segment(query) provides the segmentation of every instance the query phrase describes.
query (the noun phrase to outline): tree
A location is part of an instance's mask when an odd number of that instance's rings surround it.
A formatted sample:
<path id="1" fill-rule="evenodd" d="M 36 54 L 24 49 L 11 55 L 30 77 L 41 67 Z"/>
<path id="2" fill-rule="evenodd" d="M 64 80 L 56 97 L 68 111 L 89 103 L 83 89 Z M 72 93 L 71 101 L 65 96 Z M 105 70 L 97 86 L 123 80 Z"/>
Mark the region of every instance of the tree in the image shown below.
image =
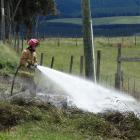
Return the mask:
<path id="1" fill-rule="evenodd" d="M 5 10 L 6 24 L 7 28 L 6 37 L 10 39 L 11 33 L 12 33 L 12 29 L 14 29 L 15 17 L 17 13 L 19 6 L 20 5 L 22 0 L 19 0 L 14 3 L 14 1 L 12 0 L 9 0 L 5 1 Z"/>
<path id="2" fill-rule="evenodd" d="M 5 13 L 4 4 L 4 0 L 1 0 L 1 38 L 3 41 L 4 43 L 5 41 Z"/>
<path id="3" fill-rule="evenodd" d="M 8 23 L 10 22 L 9 28 L 11 28 L 15 27 L 16 35 L 19 31 L 19 28 L 20 24 L 24 24 L 27 28 L 27 36 L 30 37 L 30 33 L 31 35 L 33 25 L 35 22 L 37 15 L 44 15 L 46 16 L 50 14 L 56 14 L 56 10 L 55 1 L 53 0 L 7 0 L 5 1 L 6 9 L 6 15 Z M 10 27 L 11 26 L 13 27 Z"/>
<path id="4" fill-rule="evenodd" d="M 55 14 L 56 12 L 55 4 L 54 0 L 34 0 L 30 1 L 28 0 L 24 0 L 23 2 L 22 0 L 20 7 L 18 11 L 18 13 L 15 18 L 15 19 L 19 24 L 21 21 L 26 25 L 27 29 L 27 37 L 30 37 L 32 30 L 33 24 L 35 24 L 35 22 L 37 15 L 46 15 L 44 16 L 51 14 Z"/>

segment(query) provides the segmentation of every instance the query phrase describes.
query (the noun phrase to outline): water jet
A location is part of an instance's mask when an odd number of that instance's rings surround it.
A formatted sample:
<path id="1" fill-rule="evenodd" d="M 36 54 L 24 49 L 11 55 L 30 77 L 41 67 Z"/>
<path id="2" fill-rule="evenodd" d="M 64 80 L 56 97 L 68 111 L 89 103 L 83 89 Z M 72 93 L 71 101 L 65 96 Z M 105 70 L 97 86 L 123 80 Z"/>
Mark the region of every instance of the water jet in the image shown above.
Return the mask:
<path id="1" fill-rule="evenodd" d="M 87 80 L 68 74 L 52 69 L 42 66 L 38 66 L 39 74 L 40 76 L 41 74 L 43 78 L 43 82 L 41 82 L 42 77 L 41 79 L 40 77 L 40 85 L 48 86 L 47 89 L 52 88 L 55 92 L 55 94 L 62 95 L 62 94 L 66 96 L 71 100 L 74 105 L 80 109 L 91 112 L 96 113 L 104 112 L 108 110 L 112 110 L 122 112 L 133 112 L 138 116 L 139 116 L 140 110 L 140 103 L 133 97 L 120 92 L 116 91 L 112 89 L 109 89 L 97 84 Z"/>

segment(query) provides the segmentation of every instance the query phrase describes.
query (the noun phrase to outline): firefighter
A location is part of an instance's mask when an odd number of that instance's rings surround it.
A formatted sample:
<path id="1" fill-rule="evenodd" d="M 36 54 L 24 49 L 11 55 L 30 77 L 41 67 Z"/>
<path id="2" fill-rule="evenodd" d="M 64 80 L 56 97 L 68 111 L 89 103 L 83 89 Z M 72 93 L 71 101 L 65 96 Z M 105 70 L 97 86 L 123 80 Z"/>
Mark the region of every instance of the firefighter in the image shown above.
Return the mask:
<path id="1" fill-rule="evenodd" d="M 22 72 L 20 73 L 24 75 L 22 76 L 27 75 L 24 77 L 26 77 L 25 79 L 27 80 L 26 85 L 24 88 L 26 89 L 30 89 L 29 90 L 32 96 L 35 96 L 36 94 L 36 85 L 34 81 L 34 75 L 33 73 L 35 69 L 37 66 L 37 59 L 36 48 L 39 44 L 39 41 L 36 39 L 29 39 L 31 40 L 27 41 L 28 47 L 24 50 L 23 50 L 20 60 L 20 66 L 23 71 L 23 74 Z M 30 73 L 30 74 L 28 73 L 29 71 Z"/>
<path id="2" fill-rule="evenodd" d="M 37 65 L 37 59 L 36 52 L 36 48 L 39 44 L 39 41 L 36 39 L 29 39 L 31 40 L 27 41 L 28 46 L 22 53 L 20 60 L 20 65 L 21 67 L 25 67 L 31 69 L 35 68 Z"/>

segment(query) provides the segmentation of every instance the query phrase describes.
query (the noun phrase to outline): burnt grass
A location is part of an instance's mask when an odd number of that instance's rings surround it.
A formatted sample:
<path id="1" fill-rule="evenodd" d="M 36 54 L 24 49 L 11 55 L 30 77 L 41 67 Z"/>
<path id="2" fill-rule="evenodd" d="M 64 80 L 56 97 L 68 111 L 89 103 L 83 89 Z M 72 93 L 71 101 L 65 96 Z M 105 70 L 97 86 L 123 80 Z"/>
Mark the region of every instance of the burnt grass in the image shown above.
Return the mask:
<path id="1" fill-rule="evenodd" d="M 0 131 L 7 129 L 9 129 L 14 126 L 18 124 L 22 123 L 26 121 L 41 120 L 41 117 L 39 109 L 37 107 L 29 106 L 31 107 L 25 106 L 21 106 L 14 104 L 4 102 L 0 102 Z"/>
<path id="2" fill-rule="evenodd" d="M 96 114 L 85 112 L 82 111 L 75 108 L 71 109 L 70 108 L 64 109 L 58 109 L 55 107 L 49 104 L 40 106 L 25 104 L 10 103 L 4 102 L 0 102 L 0 131 L 9 130 L 9 132 L 12 127 L 31 121 L 36 121 L 40 122 L 44 120 L 48 122 L 50 129 L 52 125 L 55 126 L 55 125 L 60 126 L 61 131 L 65 132 L 74 133 L 78 133 L 84 137 L 90 139 L 94 138 L 96 136 L 100 136 L 103 138 L 114 138 L 128 140 L 135 140 L 139 138 L 140 138 L 140 120 L 132 113 L 128 113 L 122 114 L 118 112 L 108 112 L 100 114 Z"/>

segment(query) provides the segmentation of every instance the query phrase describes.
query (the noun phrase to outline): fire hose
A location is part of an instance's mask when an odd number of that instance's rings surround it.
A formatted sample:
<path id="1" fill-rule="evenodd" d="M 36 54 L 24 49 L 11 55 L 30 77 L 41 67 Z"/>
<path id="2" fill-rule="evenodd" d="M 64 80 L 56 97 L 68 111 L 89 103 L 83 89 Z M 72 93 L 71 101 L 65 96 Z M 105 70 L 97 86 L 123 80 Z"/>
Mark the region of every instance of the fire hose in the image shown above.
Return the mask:
<path id="1" fill-rule="evenodd" d="M 13 78 L 11 89 L 11 97 L 13 94 L 13 90 L 15 82 L 16 77 L 18 72 L 21 67 L 21 66 L 22 65 L 18 66 Z"/>
<path id="2" fill-rule="evenodd" d="M 22 65 L 18 66 L 15 73 L 12 81 L 11 92 L 11 97 L 13 94 L 13 90 L 15 82 L 16 77 L 18 72 L 21 67 L 21 66 Z M 37 68 L 37 64 L 33 65 L 29 65 L 29 67 L 27 68 L 33 69 Z"/>

